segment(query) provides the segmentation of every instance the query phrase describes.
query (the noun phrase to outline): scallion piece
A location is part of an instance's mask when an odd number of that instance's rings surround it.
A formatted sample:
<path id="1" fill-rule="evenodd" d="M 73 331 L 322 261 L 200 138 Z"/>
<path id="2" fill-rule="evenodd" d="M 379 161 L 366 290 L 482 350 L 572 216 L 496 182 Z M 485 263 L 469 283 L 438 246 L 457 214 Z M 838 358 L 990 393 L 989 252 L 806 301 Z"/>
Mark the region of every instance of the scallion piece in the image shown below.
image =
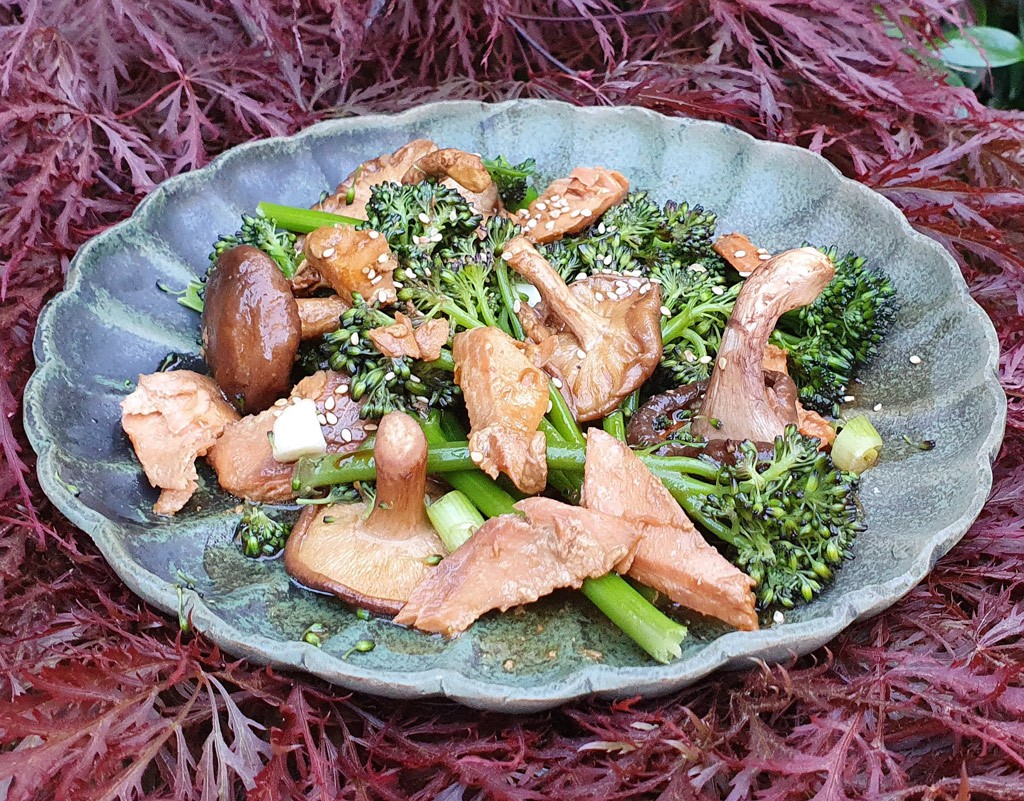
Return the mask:
<path id="1" fill-rule="evenodd" d="M 883 440 L 866 415 L 859 415 L 848 420 L 839 432 L 832 446 L 831 456 L 834 463 L 841 469 L 859 474 L 875 465 L 880 455 Z"/>
<path id="2" fill-rule="evenodd" d="M 426 507 L 426 513 L 449 553 L 454 551 L 470 538 L 477 529 L 484 524 L 484 517 L 463 492 L 454 489 Z"/>

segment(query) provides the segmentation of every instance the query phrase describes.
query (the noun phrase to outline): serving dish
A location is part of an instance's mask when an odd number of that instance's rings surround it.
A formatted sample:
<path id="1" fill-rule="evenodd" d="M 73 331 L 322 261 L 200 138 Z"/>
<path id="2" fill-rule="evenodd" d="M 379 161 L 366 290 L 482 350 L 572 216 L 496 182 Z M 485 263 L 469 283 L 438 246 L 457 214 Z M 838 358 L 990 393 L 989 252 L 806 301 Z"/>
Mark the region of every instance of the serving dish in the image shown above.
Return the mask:
<path id="1" fill-rule="evenodd" d="M 25 392 L 25 419 L 44 491 L 70 520 L 90 534 L 106 558 L 134 593 L 167 612 L 190 614 L 194 628 L 232 654 L 312 674 L 350 688 L 393 697 L 447 696 L 472 707 L 517 711 L 539 709 L 594 693 L 609 696 L 667 693 L 721 668 L 781 660 L 816 649 L 857 619 L 877 613 L 909 591 L 960 538 L 980 511 L 991 486 L 991 467 L 1005 424 L 1005 399 L 997 380 L 998 342 L 990 321 L 970 297 L 953 259 L 937 244 L 915 232 L 891 202 L 837 173 L 825 160 L 799 148 L 762 142 L 722 124 L 670 118 L 637 108 L 580 108 L 548 101 L 521 100 L 495 105 L 467 102 L 433 103 L 396 116 L 372 116 L 323 122 L 293 137 L 256 141 L 236 148 L 203 169 L 166 181 L 141 203 L 132 217 L 85 244 L 71 263 L 66 288 L 43 310 L 35 339 L 36 370 Z M 287 578 L 280 561 L 251 561 L 232 543 L 238 501 L 218 490 L 212 472 L 200 466 L 201 488 L 187 508 L 169 520 L 151 514 L 154 496 L 119 425 L 119 403 L 140 373 L 153 372 L 168 351 L 198 354 L 198 319 L 155 285 L 183 286 L 207 267 L 210 244 L 262 200 L 306 207 L 362 161 L 420 136 L 473 152 L 535 158 L 545 179 L 582 164 L 600 164 L 620 171 L 659 200 L 674 198 L 700 203 L 719 214 L 719 231 L 740 230 L 773 251 L 808 241 L 860 252 L 892 278 L 901 310 L 878 358 L 862 375 L 849 410 L 867 412 L 887 443 L 881 463 L 865 475 L 861 493 L 868 529 L 856 541 L 853 557 L 821 597 L 759 632 L 730 632 L 696 620 L 680 660 L 656 665 L 579 596 L 563 592 L 517 613 L 487 616 L 462 637 L 449 641 L 397 627 L 382 619 L 361 620 L 340 602 L 299 588 Z M 316 622 L 328 630 L 319 649 L 301 640 L 303 631 Z M 924 453 L 902 439 L 935 439 L 935 449 Z M 364 638 L 375 641 L 374 651 L 343 655 Z"/>

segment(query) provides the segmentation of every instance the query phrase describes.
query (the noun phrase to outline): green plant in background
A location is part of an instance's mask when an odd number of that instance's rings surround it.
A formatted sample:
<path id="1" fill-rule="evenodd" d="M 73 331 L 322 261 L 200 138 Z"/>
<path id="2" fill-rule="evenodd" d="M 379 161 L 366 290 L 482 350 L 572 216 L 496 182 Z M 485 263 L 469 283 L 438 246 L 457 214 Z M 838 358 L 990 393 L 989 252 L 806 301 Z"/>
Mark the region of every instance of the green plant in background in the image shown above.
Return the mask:
<path id="1" fill-rule="evenodd" d="M 947 33 L 947 41 L 938 47 L 938 56 L 947 71 L 950 83 L 967 86 L 975 91 L 981 101 L 994 108 L 1024 109 L 1024 0 L 973 0 L 972 5 L 976 24 L 961 31 Z"/>

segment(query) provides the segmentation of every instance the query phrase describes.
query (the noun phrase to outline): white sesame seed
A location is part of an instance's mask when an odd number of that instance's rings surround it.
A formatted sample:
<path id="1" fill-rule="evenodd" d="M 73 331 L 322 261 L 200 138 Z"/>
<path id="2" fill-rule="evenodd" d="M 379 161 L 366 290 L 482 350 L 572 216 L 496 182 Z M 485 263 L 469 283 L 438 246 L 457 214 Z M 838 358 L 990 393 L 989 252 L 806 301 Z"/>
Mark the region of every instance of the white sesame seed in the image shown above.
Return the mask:
<path id="1" fill-rule="evenodd" d="M 608 266 L 612 264 L 613 260 L 613 258 L 612 254 L 608 254 L 604 257 L 603 261 L 604 265 Z"/>
<path id="2" fill-rule="evenodd" d="M 910 363 L 916 365 L 921 364 L 922 360 L 919 356 L 915 355 L 911 355 L 909 359 Z"/>
<path id="3" fill-rule="evenodd" d="M 425 224 L 430 224 L 430 217 L 425 213 L 421 212 L 418 216 L 419 221 Z"/>
<path id="4" fill-rule="evenodd" d="M 331 412 L 327 412 L 325 415 L 326 422 L 330 425 L 336 425 L 338 422 L 338 418 L 335 414 Z"/>
<path id="5" fill-rule="evenodd" d="M 414 375 L 410 375 L 409 380 L 412 383 L 422 383 L 421 379 L 418 376 Z"/>
<path id="6" fill-rule="evenodd" d="M 856 400 L 856 397 L 853 395 L 847 395 L 845 396 L 844 397 L 844 402 L 852 402 Z"/>
<path id="7" fill-rule="evenodd" d="M 598 226 L 597 230 L 599 234 L 605 234 L 607 230 L 605 225 L 602 221 Z"/>
<path id="8" fill-rule="evenodd" d="M 436 233 L 431 237 L 431 241 L 435 243 L 440 242 L 441 242 L 443 238 L 441 234 L 440 232 Z"/>
<path id="9" fill-rule="evenodd" d="M 671 316 L 671 310 L 666 306 L 661 306 L 660 311 L 660 313 L 664 316 Z"/>
<path id="10" fill-rule="evenodd" d="M 587 354 L 585 353 L 587 352 L 582 349 L 577 349 L 576 354 L 578 358 L 582 359 L 586 358 Z"/>
<path id="11" fill-rule="evenodd" d="M 572 218 L 578 218 L 580 215 L 580 210 L 576 209 L 571 211 L 569 216 Z"/>
<path id="12" fill-rule="evenodd" d="M 528 209 L 524 208 L 518 211 L 518 216 L 522 218 L 525 218 L 529 216 L 529 212 Z"/>
<path id="13" fill-rule="evenodd" d="M 379 238 L 380 234 L 379 232 L 374 230 L 370 230 L 368 233 L 368 237 L 372 240 Z"/>
<path id="14" fill-rule="evenodd" d="M 687 362 L 692 363 L 696 361 L 696 357 L 694 353 L 690 350 L 686 348 L 683 355 Z"/>
<path id="15" fill-rule="evenodd" d="M 363 426 L 363 431 L 374 431 L 378 428 L 377 424 L 373 423 L 368 423 Z"/>
<path id="16" fill-rule="evenodd" d="M 603 294 L 599 292 L 595 292 L 594 297 L 596 301 L 601 302 L 605 299 Z"/>
<path id="17" fill-rule="evenodd" d="M 272 415 L 275 419 L 279 417 L 280 417 L 283 412 L 283 410 L 274 410 L 273 412 L 272 410 Z"/>
<path id="18" fill-rule="evenodd" d="M 649 283 L 643 285 L 639 287 L 639 294 L 642 296 L 646 294 L 650 290 L 651 286 Z"/>
<path id="19" fill-rule="evenodd" d="M 540 202 L 536 203 L 536 209 L 540 211 L 546 211 L 547 209 L 547 204 L 543 202 Z"/>
<path id="20" fill-rule="evenodd" d="M 377 261 L 379 263 L 384 263 L 388 261 L 389 257 L 387 253 L 383 253 L 378 256 Z"/>
<path id="21" fill-rule="evenodd" d="M 359 336 L 358 332 L 353 332 L 350 338 L 350 343 L 353 345 L 358 345 L 359 341 Z"/>
<path id="22" fill-rule="evenodd" d="M 562 212 L 561 210 L 556 209 L 551 211 L 550 216 L 553 219 L 557 219 L 561 216 Z"/>
<path id="23" fill-rule="evenodd" d="M 365 271 L 367 278 L 372 279 L 377 276 L 376 275 L 376 271 L 372 268 Z"/>
<path id="24" fill-rule="evenodd" d="M 325 415 L 323 414 L 319 414 L 317 418 L 320 425 L 323 426 L 327 424 L 327 419 Z"/>
<path id="25" fill-rule="evenodd" d="M 545 413 L 550 413 L 553 408 L 553 404 L 549 399 L 547 407 L 547 412 Z"/>
<path id="26" fill-rule="evenodd" d="M 725 357 L 721 357 L 718 362 L 718 366 L 723 369 L 727 369 L 727 360 Z"/>
<path id="27" fill-rule="evenodd" d="M 483 461 L 484 456 L 481 452 L 477 451 L 470 451 L 469 455 L 472 461 L 478 464 Z"/>
<path id="28" fill-rule="evenodd" d="M 449 217 L 449 221 L 454 222 L 457 220 L 457 213 L 454 209 L 450 212 Z"/>
<path id="29" fill-rule="evenodd" d="M 747 271 L 737 271 L 739 276 L 743 278 L 750 277 L 751 273 Z"/>
<path id="30" fill-rule="evenodd" d="M 725 293 L 725 289 L 720 286 L 714 286 L 711 290 L 714 295 L 719 296 L 723 295 Z"/>
<path id="31" fill-rule="evenodd" d="M 881 403 L 878 403 L 874 405 L 873 410 L 877 412 L 877 411 L 881 411 L 883 407 Z"/>
<path id="32" fill-rule="evenodd" d="M 423 270 L 424 276 L 428 278 L 432 276 L 432 273 L 429 267 L 424 267 Z"/>
<path id="33" fill-rule="evenodd" d="M 531 230 L 536 227 L 537 223 L 537 219 L 531 219 L 527 224 L 526 226 L 527 230 Z"/>
<path id="34" fill-rule="evenodd" d="M 282 407 L 287 405 L 288 404 L 288 400 L 284 398 L 282 398 L 275 401 L 274 405 L 278 407 Z"/>
<path id="35" fill-rule="evenodd" d="M 509 251 L 503 251 L 501 255 L 501 260 L 508 262 L 513 258 L 513 254 Z"/>
<path id="36" fill-rule="evenodd" d="M 518 314 L 521 309 L 521 300 L 517 298 L 514 302 L 513 309 L 514 313 Z"/>
<path id="37" fill-rule="evenodd" d="M 329 258 L 335 255 L 336 250 L 332 247 L 327 247 L 329 248 L 324 249 L 321 255 L 323 259 L 324 258 Z"/>
<path id="38" fill-rule="evenodd" d="M 348 393 L 349 388 L 347 384 L 342 384 L 334 389 L 334 393 L 338 395 L 344 395 Z"/>
<path id="39" fill-rule="evenodd" d="M 344 442 L 351 442 L 353 437 L 351 430 L 347 428 L 343 428 L 341 432 L 341 437 Z"/>
<path id="40" fill-rule="evenodd" d="M 583 217 L 588 217 L 592 216 L 592 212 L 591 210 L 587 208 L 583 208 L 580 212 Z"/>
<path id="41" fill-rule="evenodd" d="M 710 364 L 713 360 L 711 356 L 705 355 L 706 356 L 701 356 L 698 360 L 699 363 L 704 364 Z"/>
<path id="42" fill-rule="evenodd" d="M 413 244 L 417 245 L 421 244 L 420 237 L 417 235 L 413 235 L 412 238 Z"/>
<path id="43" fill-rule="evenodd" d="M 747 254 L 745 250 L 738 250 L 734 252 L 734 257 L 739 258 L 745 258 Z"/>
<path id="44" fill-rule="evenodd" d="M 770 254 L 765 253 L 761 253 L 759 254 L 758 255 L 758 259 L 762 261 L 765 261 L 770 259 L 771 258 Z"/>
<path id="45" fill-rule="evenodd" d="M 371 283 L 372 285 L 376 285 L 378 283 L 383 279 L 383 275 L 378 275 L 371 279 Z"/>
<path id="46" fill-rule="evenodd" d="M 395 378 L 395 374 L 393 371 L 389 371 L 385 373 L 384 378 L 386 381 L 390 381 L 394 379 Z"/>
<path id="47" fill-rule="evenodd" d="M 555 224 L 554 221 L 549 221 L 545 223 L 545 229 L 549 231 L 554 229 Z"/>
<path id="48" fill-rule="evenodd" d="M 557 377 L 553 377 L 551 380 L 553 385 L 560 390 L 563 386 L 563 382 Z"/>
<path id="49" fill-rule="evenodd" d="M 324 406 L 325 410 L 330 411 L 334 409 L 336 404 L 336 400 L 332 395 L 325 400 Z"/>
<path id="50" fill-rule="evenodd" d="M 784 623 L 785 619 L 784 613 L 780 610 L 776 610 L 773 614 L 773 621 L 776 625 L 780 625 Z"/>
<path id="51" fill-rule="evenodd" d="M 578 273 L 575 279 L 577 281 L 581 281 L 587 278 L 587 273 L 585 272 L 582 272 Z"/>

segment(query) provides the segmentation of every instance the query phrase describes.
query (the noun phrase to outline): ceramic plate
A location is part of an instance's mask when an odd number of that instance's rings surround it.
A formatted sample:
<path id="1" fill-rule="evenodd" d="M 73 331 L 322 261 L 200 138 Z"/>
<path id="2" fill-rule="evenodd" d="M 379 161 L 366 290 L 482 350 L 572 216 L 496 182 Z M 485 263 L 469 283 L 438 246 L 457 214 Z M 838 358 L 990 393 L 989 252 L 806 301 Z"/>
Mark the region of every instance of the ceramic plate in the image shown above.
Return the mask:
<path id="1" fill-rule="evenodd" d="M 547 101 L 518 101 L 497 105 L 463 102 L 433 104 L 396 116 L 373 116 L 323 122 L 293 137 L 258 141 L 236 148 L 198 171 L 169 180 L 145 198 L 131 218 L 90 241 L 73 260 L 65 289 L 43 311 L 35 340 L 36 371 L 25 393 L 27 429 L 38 456 L 39 482 L 58 508 L 90 535 L 122 579 L 141 597 L 169 613 L 189 611 L 196 629 L 234 655 L 319 676 L 346 687 L 393 697 L 447 696 L 474 707 L 522 711 L 542 708 L 594 693 L 609 696 L 668 693 L 717 669 L 806 653 L 825 643 L 855 620 L 877 613 L 909 591 L 964 533 L 981 509 L 991 485 L 991 464 L 1003 432 L 1006 402 L 996 378 L 998 343 L 991 323 L 969 296 L 957 266 L 940 246 L 914 231 L 894 206 L 803 149 L 761 142 L 725 125 L 667 117 L 635 108 L 579 108 Z M 219 491 L 211 472 L 201 466 L 202 487 L 185 510 L 169 520 L 151 514 L 154 496 L 120 427 L 118 405 L 140 373 L 153 372 L 168 351 L 197 353 L 198 317 L 156 287 L 157 281 L 179 287 L 206 270 L 211 243 L 263 200 L 308 207 L 359 163 L 419 137 L 475 152 L 535 158 L 546 178 L 566 174 L 573 166 L 601 164 L 618 170 L 660 199 L 688 199 L 718 212 L 721 232 L 740 230 L 768 249 L 779 250 L 808 241 L 856 250 L 892 277 L 902 311 L 875 364 L 862 374 L 850 411 L 868 411 L 887 444 L 881 464 L 864 476 L 862 499 L 868 527 L 833 586 L 812 604 L 787 614 L 784 623 L 756 632 L 730 632 L 697 622 L 679 661 L 656 665 L 577 594 L 562 592 L 519 612 L 489 616 L 451 642 L 400 628 L 382 619 L 362 621 L 338 601 L 300 589 L 289 581 L 280 562 L 245 560 L 232 540 L 237 500 Z M 300 641 L 304 629 L 315 622 L 330 632 L 321 649 Z M 922 453 L 902 443 L 902 435 L 936 440 L 936 449 Z M 374 651 L 342 657 L 361 638 L 377 642 Z"/>

